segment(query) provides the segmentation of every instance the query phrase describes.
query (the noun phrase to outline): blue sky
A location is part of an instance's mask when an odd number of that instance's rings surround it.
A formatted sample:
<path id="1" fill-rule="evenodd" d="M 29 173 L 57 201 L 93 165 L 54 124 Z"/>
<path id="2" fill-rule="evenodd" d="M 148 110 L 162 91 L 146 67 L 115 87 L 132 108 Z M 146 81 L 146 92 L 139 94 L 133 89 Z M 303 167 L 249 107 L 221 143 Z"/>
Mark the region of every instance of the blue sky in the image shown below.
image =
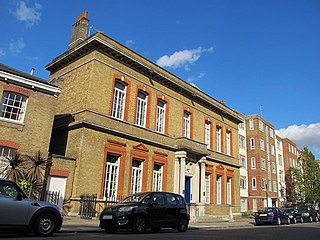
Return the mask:
<path id="1" fill-rule="evenodd" d="M 1 29 L 0 52 L 0 62 L 25 72 L 30 72 L 31 68 L 35 67 L 35 75 L 44 79 L 49 79 L 49 72 L 43 69 L 51 60 L 66 51 L 70 38 L 72 24 L 83 11 L 89 11 L 90 25 L 94 31 L 100 31 L 168 70 L 189 83 L 194 84 L 207 94 L 218 100 L 225 100 L 228 106 L 246 115 L 260 114 L 277 129 L 280 136 L 287 137 L 297 143 L 299 147 L 308 146 L 318 159 L 320 158 L 320 102 L 318 93 L 320 88 L 320 0 L 199 0 L 195 1 L 187 0 L 94 0 L 69 0 L 42 1 L 26 0 L 0 0 Z"/>

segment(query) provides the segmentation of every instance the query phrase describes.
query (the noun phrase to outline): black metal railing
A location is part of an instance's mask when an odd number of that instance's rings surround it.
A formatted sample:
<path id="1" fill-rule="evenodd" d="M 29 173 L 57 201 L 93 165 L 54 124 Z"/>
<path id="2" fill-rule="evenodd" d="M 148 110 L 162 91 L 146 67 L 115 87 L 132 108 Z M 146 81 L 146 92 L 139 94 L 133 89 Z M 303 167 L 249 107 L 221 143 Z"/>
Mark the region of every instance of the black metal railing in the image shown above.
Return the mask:
<path id="1" fill-rule="evenodd" d="M 79 212 L 80 218 L 87 219 L 91 219 L 96 216 L 97 194 L 88 195 L 86 194 L 82 194 L 84 195 L 80 195 L 80 210 Z"/>

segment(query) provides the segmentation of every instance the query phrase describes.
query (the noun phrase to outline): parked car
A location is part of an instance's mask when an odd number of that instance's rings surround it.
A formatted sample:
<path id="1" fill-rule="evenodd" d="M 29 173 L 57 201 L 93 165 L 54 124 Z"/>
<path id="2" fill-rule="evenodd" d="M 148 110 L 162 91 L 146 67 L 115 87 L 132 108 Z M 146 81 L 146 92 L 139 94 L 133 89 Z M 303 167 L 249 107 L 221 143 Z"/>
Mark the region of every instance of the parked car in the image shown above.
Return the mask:
<path id="1" fill-rule="evenodd" d="M 282 210 L 282 209 L 275 207 L 268 207 L 270 208 L 266 208 L 262 209 L 255 213 L 255 221 L 256 225 L 260 225 L 268 223 L 269 224 L 275 224 L 279 225 L 284 223 L 289 224 L 290 224 L 290 220 L 289 215 Z"/>
<path id="2" fill-rule="evenodd" d="M 302 216 L 301 212 L 296 208 L 287 208 L 283 209 L 286 214 L 287 212 L 288 216 L 289 214 L 290 222 L 295 224 L 295 223 L 299 222 L 302 223 L 304 222 L 304 218 Z"/>
<path id="3" fill-rule="evenodd" d="M 133 232 L 138 233 L 143 233 L 146 229 L 151 228 L 152 231 L 157 232 L 164 227 L 169 227 L 177 229 L 180 232 L 184 232 L 187 230 L 189 222 L 189 215 L 187 211 L 185 200 L 183 197 L 177 194 L 166 192 L 144 192 L 134 194 L 127 197 L 120 203 L 106 207 L 100 215 L 100 228 L 101 228 L 110 233 L 114 233 L 119 229 L 132 229 Z"/>
<path id="4" fill-rule="evenodd" d="M 61 228 L 63 220 L 58 206 L 51 203 L 29 199 L 17 184 L 12 181 L 4 179 L 0 179 L 0 230 L 9 230 L 22 233 L 34 232 L 37 236 L 50 236 Z"/>
<path id="5" fill-rule="evenodd" d="M 301 212 L 302 216 L 306 222 L 318 222 L 320 216 L 318 216 L 318 213 L 312 205 L 302 205 L 298 207 L 299 211 Z"/>

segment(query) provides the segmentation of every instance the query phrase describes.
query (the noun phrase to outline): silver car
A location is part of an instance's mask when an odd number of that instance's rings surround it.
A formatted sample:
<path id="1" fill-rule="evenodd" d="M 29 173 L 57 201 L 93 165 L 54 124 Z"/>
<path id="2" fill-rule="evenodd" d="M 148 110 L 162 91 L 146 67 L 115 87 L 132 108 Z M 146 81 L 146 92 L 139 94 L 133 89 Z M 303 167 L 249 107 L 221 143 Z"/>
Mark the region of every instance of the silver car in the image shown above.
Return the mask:
<path id="1" fill-rule="evenodd" d="M 61 228 L 62 224 L 62 216 L 60 212 L 59 207 L 53 204 L 46 202 L 30 199 L 25 194 L 15 182 L 4 179 L 0 179 L 0 229 L 13 230 L 24 233 L 33 232 L 39 236 L 50 236 Z"/>

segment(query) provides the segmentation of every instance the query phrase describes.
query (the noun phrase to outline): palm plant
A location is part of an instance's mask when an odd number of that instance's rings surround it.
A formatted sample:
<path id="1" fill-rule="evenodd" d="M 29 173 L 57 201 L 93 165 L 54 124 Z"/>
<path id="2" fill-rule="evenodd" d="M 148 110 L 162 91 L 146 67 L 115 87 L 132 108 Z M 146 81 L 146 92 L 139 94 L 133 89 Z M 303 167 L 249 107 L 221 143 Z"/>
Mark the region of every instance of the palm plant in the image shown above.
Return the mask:
<path id="1" fill-rule="evenodd" d="M 5 167 L 4 172 L 5 179 L 6 178 L 12 180 L 16 182 L 23 178 L 25 173 L 24 170 L 25 162 L 26 164 L 25 160 L 19 152 L 14 152 L 12 155 L 6 158 L 9 164 Z"/>

